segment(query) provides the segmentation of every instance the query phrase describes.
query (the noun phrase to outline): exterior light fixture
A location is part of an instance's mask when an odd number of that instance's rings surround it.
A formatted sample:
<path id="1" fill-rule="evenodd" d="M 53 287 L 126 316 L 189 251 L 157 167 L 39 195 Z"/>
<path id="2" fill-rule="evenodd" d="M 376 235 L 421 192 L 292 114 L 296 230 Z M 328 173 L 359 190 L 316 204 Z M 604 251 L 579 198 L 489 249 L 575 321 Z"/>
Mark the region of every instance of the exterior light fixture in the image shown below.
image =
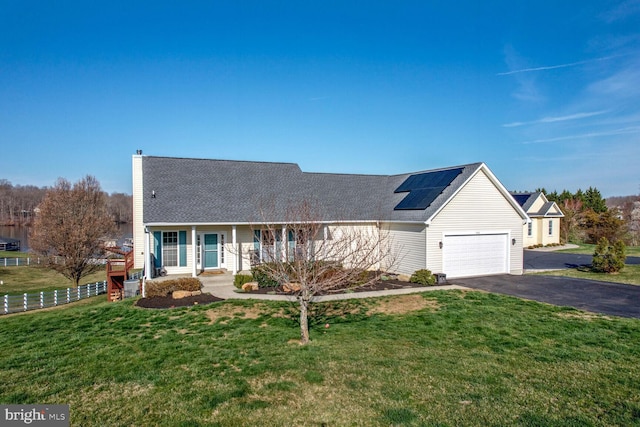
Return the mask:
<path id="1" fill-rule="evenodd" d="M 156 194 L 155 190 L 152 190 L 152 195 L 151 193 L 152 198 L 156 198 Z"/>
<path id="2" fill-rule="evenodd" d="M 514 237 L 512 240 L 512 245 L 515 245 L 516 244 L 516 240 Z"/>
<path id="3" fill-rule="evenodd" d="M 441 240 L 439 243 L 439 248 L 442 249 L 443 247 L 443 243 Z"/>

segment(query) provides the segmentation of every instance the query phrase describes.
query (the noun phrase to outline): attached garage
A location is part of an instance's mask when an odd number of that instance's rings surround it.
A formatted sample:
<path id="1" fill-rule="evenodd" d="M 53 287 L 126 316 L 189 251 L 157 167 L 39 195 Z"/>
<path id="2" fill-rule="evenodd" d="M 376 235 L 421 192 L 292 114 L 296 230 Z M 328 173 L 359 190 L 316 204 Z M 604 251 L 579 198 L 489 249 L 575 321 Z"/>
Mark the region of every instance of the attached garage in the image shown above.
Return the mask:
<path id="1" fill-rule="evenodd" d="M 509 273 L 509 233 L 483 233 L 481 234 L 465 234 L 445 235 L 443 239 L 443 269 L 449 278 Z"/>

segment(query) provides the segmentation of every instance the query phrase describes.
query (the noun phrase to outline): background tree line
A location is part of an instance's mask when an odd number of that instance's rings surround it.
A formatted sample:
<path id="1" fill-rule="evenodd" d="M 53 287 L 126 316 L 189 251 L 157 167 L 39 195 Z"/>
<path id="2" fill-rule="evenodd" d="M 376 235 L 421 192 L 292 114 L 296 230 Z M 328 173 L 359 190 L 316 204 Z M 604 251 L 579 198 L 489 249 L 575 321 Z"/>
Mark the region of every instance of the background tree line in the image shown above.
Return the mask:
<path id="1" fill-rule="evenodd" d="M 46 193 L 49 187 L 39 187 L 31 185 L 14 185 L 9 181 L 5 179 L 0 179 L 0 225 L 30 225 L 34 218 L 34 212 L 43 200 Z M 106 198 L 107 207 L 109 214 L 115 223 L 128 223 L 132 222 L 132 196 L 122 193 L 104 193 Z"/>
<path id="2" fill-rule="evenodd" d="M 556 191 L 548 192 L 543 188 L 536 190 L 544 193 L 549 201 L 555 201 L 566 216 L 561 221 L 561 239 L 566 242 L 585 243 L 598 243 L 600 239 L 604 237 L 610 242 L 621 241 L 629 245 L 636 246 L 640 245 L 640 196 L 613 197 L 605 200 L 597 188 L 590 187 L 585 191 L 578 189 L 574 194 L 564 189 L 560 194 Z"/>

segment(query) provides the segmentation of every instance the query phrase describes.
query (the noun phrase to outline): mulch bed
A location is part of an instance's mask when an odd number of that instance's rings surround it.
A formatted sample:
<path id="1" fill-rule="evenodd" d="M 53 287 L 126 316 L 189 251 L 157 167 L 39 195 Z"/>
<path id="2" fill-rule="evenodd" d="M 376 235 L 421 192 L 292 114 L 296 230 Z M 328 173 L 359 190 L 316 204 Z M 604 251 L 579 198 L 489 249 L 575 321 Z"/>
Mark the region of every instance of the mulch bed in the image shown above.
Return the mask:
<path id="1" fill-rule="evenodd" d="M 333 292 L 329 292 L 332 294 L 344 292 L 365 292 L 411 288 L 419 288 L 424 287 L 424 285 L 396 280 L 378 280 L 378 281 L 369 285 L 348 290 L 337 290 Z M 288 295 L 292 294 L 285 292 L 281 285 L 276 287 L 268 287 L 260 288 L 256 291 L 248 292 L 254 294 L 265 294 Z M 319 293 L 319 295 L 324 295 L 329 293 Z"/>
<path id="2" fill-rule="evenodd" d="M 142 298 L 137 301 L 136 305 L 140 307 L 162 309 L 180 307 L 191 306 L 201 304 L 207 304 L 218 301 L 222 301 L 224 300 L 207 293 L 204 293 L 199 295 L 177 299 L 175 299 L 170 295 L 166 297 L 162 297 Z"/>
<path id="3" fill-rule="evenodd" d="M 170 295 L 165 297 L 142 298 L 137 301 L 136 305 L 140 307 L 147 308 L 163 309 L 170 308 L 191 306 L 201 304 L 206 304 L 224 300 L 207 293 L 180 299 L 173 299 Z M 397 280 L 380 280 L 372 284 L 345 291 L 352 292 L 364 292 L 401 289 L 410 288 L 420 288 L 425 286 L 415 283 L 405 282 Z M 281 286 L 276 287 L 268 287 L 260 288 L 256 291 L 251 291 L 252 294 L 262 294 L 293 295 L 290 293 L 286 293 Z M 341 291 L 331 292 L 334 293 L 340 293 Z"/>

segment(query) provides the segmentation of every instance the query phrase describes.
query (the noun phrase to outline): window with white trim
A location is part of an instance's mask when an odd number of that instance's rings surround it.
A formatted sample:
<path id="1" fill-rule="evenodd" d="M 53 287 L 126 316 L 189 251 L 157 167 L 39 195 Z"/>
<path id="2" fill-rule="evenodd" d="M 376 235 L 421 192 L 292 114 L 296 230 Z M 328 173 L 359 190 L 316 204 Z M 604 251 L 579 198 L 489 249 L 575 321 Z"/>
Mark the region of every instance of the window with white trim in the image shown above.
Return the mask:
<path id="1" fill-rule="evenodd" d="M 527 234 L 528 236 L 532 236 L 533 235 L 532 228 L 532 222 L 529 222 L 527 225 Z"/>
<path id="2" fill-rule="evenodd" d="M 165 231 L 162 235 L 162 255 L 163 265 L 169 267 L 173 267 L 178 266 L 178 231 Z"/>
<path id="3" fill-rule="evenodd" d="M 548 231 L 549 236 L 552 236 L 553 234 L 553 220 L 549 220 Z"/>

